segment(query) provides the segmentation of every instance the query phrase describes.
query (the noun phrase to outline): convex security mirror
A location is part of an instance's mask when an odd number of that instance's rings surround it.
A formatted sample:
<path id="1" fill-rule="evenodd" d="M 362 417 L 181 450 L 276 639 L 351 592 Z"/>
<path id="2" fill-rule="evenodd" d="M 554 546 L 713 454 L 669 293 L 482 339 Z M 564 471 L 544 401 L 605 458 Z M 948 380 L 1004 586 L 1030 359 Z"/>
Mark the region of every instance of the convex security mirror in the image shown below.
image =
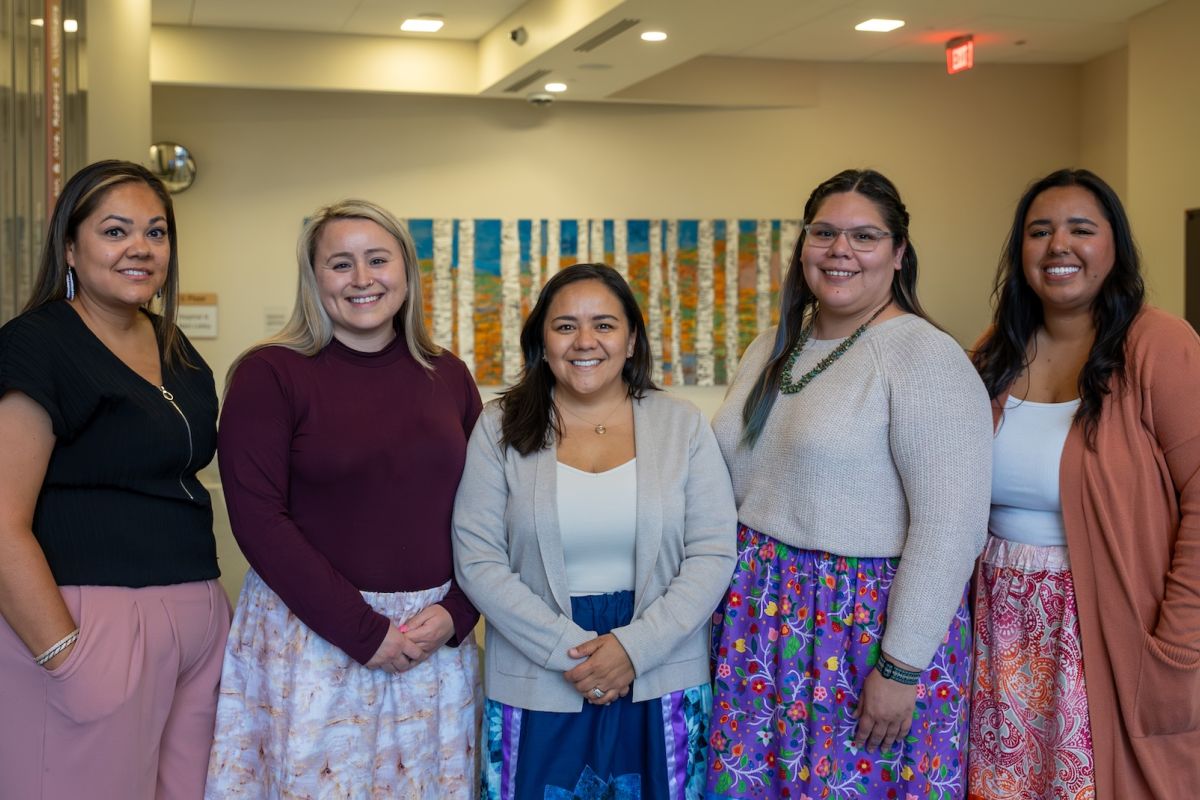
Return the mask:
<path id="1" fill-rule="evenodd" d="M 169 192 L 174 193 L 182 192 L 191 186 L 196 176 L 196 164 L 191 154 L 187 148 L 177 143 L 164 141 L 152 144 L 149 149 L 149 170 L 162 181 Z"/>

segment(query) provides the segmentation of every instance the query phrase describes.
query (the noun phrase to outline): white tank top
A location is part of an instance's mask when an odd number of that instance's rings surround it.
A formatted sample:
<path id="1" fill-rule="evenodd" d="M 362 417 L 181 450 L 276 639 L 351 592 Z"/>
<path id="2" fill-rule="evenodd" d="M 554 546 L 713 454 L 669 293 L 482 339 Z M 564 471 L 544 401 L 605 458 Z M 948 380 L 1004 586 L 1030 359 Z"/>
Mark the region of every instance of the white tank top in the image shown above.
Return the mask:
<path id="1" fill-rule="evenodd" d="M 633 590 L 637 512 L 636 507 L 636 458 L 603 473 L 589 473 L 561 463 L 557 464 L 557 509 L 569 593 L 574 596 Z"/>
<path id="2" fill-rule="evenodd" d="M 1062 403 L 1041 403 L 1010 397 L 1006 402 L 1004 414 L 993 445 L 992 500 L 989 529 L 996 536 L 1021 543 L 1043 546 L 1060 546 L 1066 543 L 1061 507 L 1059 475 L 1062 452 L 1075 414 L 1080 404 L 1078 399 Z"/>

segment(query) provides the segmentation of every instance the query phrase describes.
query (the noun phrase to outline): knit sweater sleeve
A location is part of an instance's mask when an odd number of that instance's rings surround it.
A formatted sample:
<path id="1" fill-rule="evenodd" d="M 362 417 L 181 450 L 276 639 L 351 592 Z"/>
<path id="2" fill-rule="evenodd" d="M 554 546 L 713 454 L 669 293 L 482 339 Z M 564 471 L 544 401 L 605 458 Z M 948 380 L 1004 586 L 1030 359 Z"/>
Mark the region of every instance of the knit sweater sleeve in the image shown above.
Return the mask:
<path id="1" fill-rule="evenodd" d="M 906 663 L 925 669 L 944 637 L 959 605 L 974 562 L 985 543 L 990 506 L 992 429 L 988 395 L 965 355 L 952 338 L 927 325 L 910 326 L 880 349 L 881 369 L 887 379 L 890 401 L 890 448 L 905 494 L 909 520 L 903 550 L 889 599 L 887 624 L 882 646 L 885 654 Z"/>

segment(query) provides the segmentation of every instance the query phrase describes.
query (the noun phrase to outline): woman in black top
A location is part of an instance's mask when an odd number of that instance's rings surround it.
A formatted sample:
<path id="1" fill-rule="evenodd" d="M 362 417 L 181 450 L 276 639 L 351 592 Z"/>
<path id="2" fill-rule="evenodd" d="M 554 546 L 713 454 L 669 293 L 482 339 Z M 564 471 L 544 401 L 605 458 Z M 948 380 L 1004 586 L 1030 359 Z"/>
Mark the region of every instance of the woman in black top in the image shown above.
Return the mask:
<path id="1" fill-rule="evenodd" d="M 0 794 L 17 798 L 202 798 L 229 609 L 218 578 L 210 498 L 195 475 L 214 456 L 217 404 L 211 371 L 174 324 L 178 290 L 178 265 L 173 208 L 164 186 L 140 165 L 107 160 L 88 166 L 69 180 L 54 210 L 34 291 L 23 313 L 0 330 L 0 633 Z M 147 310 L 158 297 L 159 315 Z"/>

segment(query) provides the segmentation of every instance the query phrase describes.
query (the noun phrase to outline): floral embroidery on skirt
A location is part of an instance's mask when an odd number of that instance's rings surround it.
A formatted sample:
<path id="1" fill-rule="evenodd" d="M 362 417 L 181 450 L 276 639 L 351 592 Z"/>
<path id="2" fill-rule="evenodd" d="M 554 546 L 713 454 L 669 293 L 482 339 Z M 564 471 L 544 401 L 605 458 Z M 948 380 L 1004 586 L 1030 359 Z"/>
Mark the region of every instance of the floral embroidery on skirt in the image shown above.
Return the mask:
<path id="1" fill-rule="evenodd" d="M 888 595 L 899 559 L 891 558 L 851 558 L 790 547 L 742 525 L 738 532 L 738 563 L 723 603 L 714 616 L 715 684 L 708 785 L 709 798 L 871 798 L 907 800 L 964 797 L 966 786 L 967 693 L 970 672 L 971 632 L 966 593 L 932 662 L 920 677 L 913 728 L 901 748 L 887 752 L 855 750 L 851 744 L 857 726 L 853 714 L 865 677 L 875 664 L 885 626 Z"/>

